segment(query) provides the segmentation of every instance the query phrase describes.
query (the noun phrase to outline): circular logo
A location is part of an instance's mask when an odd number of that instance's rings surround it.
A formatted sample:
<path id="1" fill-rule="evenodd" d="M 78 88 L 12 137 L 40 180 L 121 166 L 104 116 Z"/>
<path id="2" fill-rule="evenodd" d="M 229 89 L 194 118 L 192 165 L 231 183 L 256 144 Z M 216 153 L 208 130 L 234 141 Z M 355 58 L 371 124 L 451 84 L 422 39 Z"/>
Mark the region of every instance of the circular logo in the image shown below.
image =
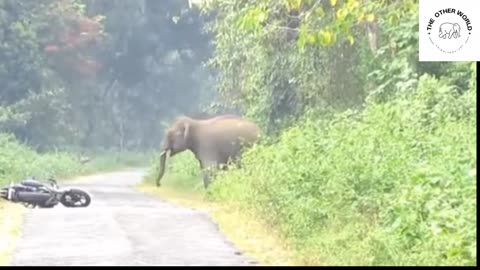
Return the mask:
<path id="1" fill-rule="evenodd" d="M 468 41 L 472 32 L 472 25 L 467 15 L 462 11 L 451 8 L 447 8 L 435 12 L 428 22 L 427 29 L 428 36 L 431 42 L 436 48 L 445 53 L 454 53 L 462 49 Z"/>

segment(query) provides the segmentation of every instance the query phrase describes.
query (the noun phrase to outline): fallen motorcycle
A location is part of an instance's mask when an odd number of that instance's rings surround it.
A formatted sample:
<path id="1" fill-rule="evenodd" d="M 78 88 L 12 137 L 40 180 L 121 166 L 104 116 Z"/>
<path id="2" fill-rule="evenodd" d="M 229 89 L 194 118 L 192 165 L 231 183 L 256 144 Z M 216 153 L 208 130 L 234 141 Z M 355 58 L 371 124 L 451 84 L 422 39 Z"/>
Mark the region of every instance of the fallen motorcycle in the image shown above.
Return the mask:
<path id="1" fill-rule="evenodd" d="M 71 188 L 60 188 L 55 179 L 48 179 L 45 183 L 32 179 L 28 179 L 16 184 L 11 183 L 9 186 L 0 189 L 0 198 L 16 203 L 20 203 L 27 207 L 32 208 L 38 207 L 41 208 L 52 208 L 60 203 L 66 207 L 86 207 L 91 203 L 91 198 L 89 194 L 81 189 Z"/>

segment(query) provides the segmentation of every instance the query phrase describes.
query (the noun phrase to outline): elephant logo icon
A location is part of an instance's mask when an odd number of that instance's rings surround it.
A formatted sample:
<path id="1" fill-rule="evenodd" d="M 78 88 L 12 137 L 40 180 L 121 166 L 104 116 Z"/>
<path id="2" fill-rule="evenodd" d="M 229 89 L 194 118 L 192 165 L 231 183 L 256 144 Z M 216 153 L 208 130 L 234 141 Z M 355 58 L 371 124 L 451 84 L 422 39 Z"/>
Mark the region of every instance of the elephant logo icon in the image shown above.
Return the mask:
<path id="1" fill-rule="evenodd" d="M 458 23 L 454 23 L 446 22 L 447 23 L 442 23 L 439 27 L 439 38 L 447 39 L 445 38 L 451 39 L 452 37 L 455 39 L 459 38 L 460 36 L 460 26 Z"/>
<path id="2" fill-rule="evenodd" d="M 433 13 L 431 17 L 427 20 L 425 20 L 426 32 L 428 38 L 431 44 L 443 53 L 449 54 L 453 54 L 461 50 L 467 43 L 471 37 L 473 28 L 472 23 L 468 16 L 461 10 L 450 8 L 443 8 L 445 9 L 440 9 Z"/>

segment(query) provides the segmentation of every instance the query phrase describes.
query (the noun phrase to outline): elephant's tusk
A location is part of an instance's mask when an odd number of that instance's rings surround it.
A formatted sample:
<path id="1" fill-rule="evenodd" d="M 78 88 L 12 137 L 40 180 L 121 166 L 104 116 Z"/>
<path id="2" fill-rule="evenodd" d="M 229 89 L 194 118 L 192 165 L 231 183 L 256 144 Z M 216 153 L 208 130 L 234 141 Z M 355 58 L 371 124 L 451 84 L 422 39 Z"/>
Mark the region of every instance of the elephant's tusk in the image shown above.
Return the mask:
<path id="1" fill-rule="evenodd" d="M 164 149 L 161 153 L 160 151 L 160 156 L 167 154 L 168 154 L 167 157 L 169 157 L 170 151 L 169 149 L 165 150 Z"/>

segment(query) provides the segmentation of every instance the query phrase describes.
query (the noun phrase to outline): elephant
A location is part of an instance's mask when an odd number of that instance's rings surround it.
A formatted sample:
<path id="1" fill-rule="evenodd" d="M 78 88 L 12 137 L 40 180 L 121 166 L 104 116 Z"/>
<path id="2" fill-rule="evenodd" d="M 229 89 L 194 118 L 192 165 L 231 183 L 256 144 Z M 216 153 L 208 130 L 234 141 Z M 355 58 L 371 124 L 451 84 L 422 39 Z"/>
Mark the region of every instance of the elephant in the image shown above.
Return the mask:
<path id="1" fill-rule="evenodd" d="M 238 162 L 242 152 L 245 147 L 250 146 L 259 140 L 260 136 L 260 128 L 254 122 L 235 115 L 227 114 L 205 119 L 195 119 L 185 116 L 177 117 L 170 127 L 166 130 L 160 153 L 160 167 L 158 176 L 156 179 L 156 186 L 160 187 L 160 181 L 164 174 L 165 170 L 165 164 L 168 156 L 172 157 L 186 150 L 190 150 L 198 161 L 203 175 L 204 188 L 207 189 L 210 183 L 210 173 L 212 169 L 224 168 L 230 162 Z"/>
<path id="2" fill-rule="evenodd" d="M 460 25 L 457 23 L 444 23 L 440 25 L 439 30 L 439 37 L 445 39 L 447 38 L 447 34 L 449 39 L 451 39 L 452 35 L 454 39 L 460 37 Z"/>

